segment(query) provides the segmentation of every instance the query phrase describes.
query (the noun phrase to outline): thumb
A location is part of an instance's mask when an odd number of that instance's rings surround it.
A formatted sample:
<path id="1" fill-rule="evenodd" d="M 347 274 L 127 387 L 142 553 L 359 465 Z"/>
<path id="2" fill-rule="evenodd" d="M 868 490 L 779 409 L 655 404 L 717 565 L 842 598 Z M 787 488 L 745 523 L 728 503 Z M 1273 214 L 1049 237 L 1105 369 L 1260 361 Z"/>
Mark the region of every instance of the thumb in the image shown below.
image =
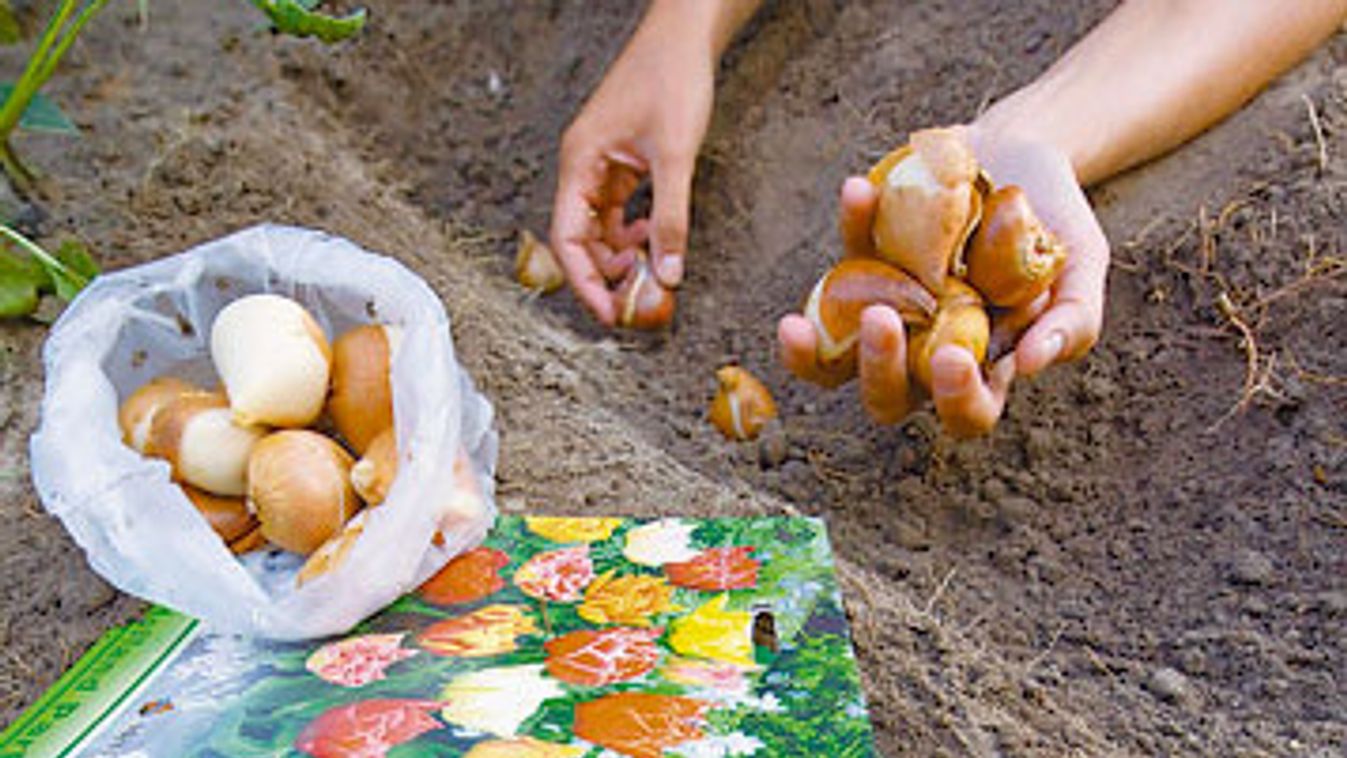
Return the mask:
<path id="1" fill-rule="evenodd" d="M 687 243 L 692 175 L 695 167 L 695 155 L 668 155 L 654 163 L 652 173 L 653 205 L 651 217 L 650 248 L 653 267 L 656 277 L 665 287 L 674 288 L 682 281 Z"/>

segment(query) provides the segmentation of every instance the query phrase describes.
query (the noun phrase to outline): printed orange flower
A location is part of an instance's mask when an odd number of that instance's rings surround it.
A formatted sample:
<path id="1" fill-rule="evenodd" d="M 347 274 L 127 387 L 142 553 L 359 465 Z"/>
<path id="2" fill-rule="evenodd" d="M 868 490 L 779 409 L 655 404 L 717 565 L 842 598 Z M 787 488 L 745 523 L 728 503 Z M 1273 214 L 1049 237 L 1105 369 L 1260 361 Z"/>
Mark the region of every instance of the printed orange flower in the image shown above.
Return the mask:
<path id="1" fill-rule="evenodd" d="M 547 742 L 530 737 L 522 737 L 513 739 L 493 739 L 478 743 L 465 754 L 464 758 L 578 758 L 588 752 L 586 748 Z"/>
<path id="2" fill-rule="evenodd" d="M 306 662 L 307 669 L 327 682 L 347 687 L 357 687 L 385 678 L 385 669 L 394 663 L 416 655 L 416 650 L 404 649 L 400 646 L 405 633 L 363 635 L 326 644 L 310 655 Z"/>
<path id="3" fill-rule="evenodd" d="M 512 652 L 517 649 L 516 636 L 538 633 L 531 618 L 524 613 L 522 607 L 517 605 L 489 605 L 465 615 L 438 622 L 424 629 L 418 637 L 418 644 L 429 652 L 450 657 L 483 657 Z"/>
<path id="4" fill-rule="evenodd" d="M 752 588 L 757 584 L 760 562 L 750 557 L 754 547 L 739 547 L 710 548 L 687 562 L 665 564 L 665 569 L 671 582 L 676 586 L 705 591 L 715 591 Z"/>
<path id="5" fill-rule="evenodd" d="M 652 615 L 678 610 L 672 603 L 673 588 L 661 577 L 638 575 L 615 577 L 615 571 L 609 571 L 595 579 L 586 590 L 584 602 L 577 608 L 578 615 L 594 624 L 624 624 L 638 626 L 649 626 Z"/>
<path id="6" fill-rule="evenodd" d="M 622 518 L 572 517 L 524 517 L 529 530 L 553 542 L 566 543 L 589 543 L 607 539 L 617 527 L 624 523 Z"/>
<path id="7" fill-rule="evenodd" d="M 556 678 L 569 683 L 588 686 L 601 686 L 638 677 L 651 670 L 659 659 L 659 648 L 653 643 L 662 633 L 662 629 L 639 629 L 627 627 L 617 627 L 599 631 L 583 630 L 570 633 L 549 641 L 545 645 L 548 657 L 545 663 L 547 672 Z"/>
<path id="8" fill-rule="evenodd" d="M 510 560 L 505 553 L 491 548 L 479 547 L 461 554 L 450 561 L 440 571 L 425 582 L 418 591 L 422 598 L 431 603 L 446 605 L 474 602 L 495 593 L 505 587 L 505 582 L 498 572 L 508 565 Z"/>
<path id="9" fill-rule="evenodd" d="M 294 749 L 315 758 L 383 758 L 391 748 L 444 726 L 428 714 L 442 707 L 438 701 L 401 699 L 371 699 L 328 709 L 307 725 L 295 739 Z"/>
<path id="10" fill-rule="evenodd" d="M 517 570 L 513 578 L 514 583 L 526 594 L 536 599 L 557 602 L 574 602 L 580 599 L 584 589 L 595 577 L 587 544 L 536 554 Z"/>
<path id="11" fill-rule="evenodd" d="M 731 695 L 746 695 L 750 687 L 743 667 L 732 663 L 717 661 L 702 661 L 674 656 L 669 659 L 661 669 L 663 676 L 670 681 L 695 687 L 709 688 Z"/>
<path id="12" fill-rule="evenodd" d="M 577 705 L 575 709 L 574 734 L 584 740 L 632 758 L 661 758 L 665 749 L 704 736 L 699 723 L 710 703 L 692 698 L 644 693 L 622 692 Z"/>

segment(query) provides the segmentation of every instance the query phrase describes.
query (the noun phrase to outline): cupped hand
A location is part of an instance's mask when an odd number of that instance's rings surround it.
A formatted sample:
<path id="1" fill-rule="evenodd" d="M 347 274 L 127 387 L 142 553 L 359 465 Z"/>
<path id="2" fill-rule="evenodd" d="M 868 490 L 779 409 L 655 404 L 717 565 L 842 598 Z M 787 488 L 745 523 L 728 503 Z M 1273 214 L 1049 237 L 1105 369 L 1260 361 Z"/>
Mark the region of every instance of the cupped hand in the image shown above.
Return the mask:
<path id="1" fill-rule="evenodd" d="M 971 353 L 957 346 L 944 346 L 933 355 L 931 399 L 946 431 L 964 438 L 989 432 L 1000 417 L 1013 378 L 1036 374 L 1052 365 L 1082 356 L 1097 342 L 1102 323 L 1104 289 L 1109 257 L 1109 245 L 1065 155 L 1051 146 L 1013 137 L 976 124 L 966 127 L 966 135 L 978 159 L 996 186 L 1013 183 L 1022 187 L 1039 217 L 1068 249 L 1068 262 L 1050 292 L 1021 310 L 1001 315 L 993 325 L 992 344 L 1014 344 L 1014 348 L 984 372 Z M 895 423 L 921 403 L 917 384 L 909 381 L 906 368 L 906 339 L 899 316 L 886 306 L 875 305 L 863 313 L 858 364 L 860 402 L 877 423 Z M 790 314 L 780 321 L 778 333 L 783 363 L 796 376 L 831 388 L 853 378 L 848 371 L 818 363 L 814 328 L 802 315 Z M 874 253 L 871 228 L 878 203 L 877 191 L 864 177 L 851 177 L 843 184 L 839 215 L 839 229 L 847 256 L 868 256 Z"/>
<path id="2" fill-rule="evenodd" d="M 688 231 L 690 192 L 696 157 L 707 128 L 713 100 L 715 54 L 695 35 L 678 33 L 661 22 L 650 22 L 641 26 L 562 138 L 559 171 L 550 235 L 552 246 L 578 299 L 605 325 L 613 326 L 619 313 L 613 288 L 632 264 L 640 249 L 647 245 L 655 277 L 666 287 L 676 287 L 682 278 Z M 654 200 L 649 218 L 625 219 L 626 203 L 648 175 Z"/>

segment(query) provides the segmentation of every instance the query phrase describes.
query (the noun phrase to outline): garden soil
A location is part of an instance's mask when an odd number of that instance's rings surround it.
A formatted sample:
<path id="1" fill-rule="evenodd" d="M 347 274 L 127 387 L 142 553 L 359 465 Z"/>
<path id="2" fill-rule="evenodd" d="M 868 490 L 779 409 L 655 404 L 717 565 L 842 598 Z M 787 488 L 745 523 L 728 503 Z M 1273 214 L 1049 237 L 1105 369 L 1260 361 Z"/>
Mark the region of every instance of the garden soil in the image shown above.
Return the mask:
<path id="1" fill-rule="evenodd" d="M 1004 419 L 989 438 L 963 443 L 943 437 L 929 412 L 887 429 L 868 424 L 850 387 L 830 393 L 793 381 L 774 359 L 774 328 L 839 252 L 834 225 L 837 188 L 917 127 L 963 121 L 1038 74 L 1110 10 L 1110 2 L 770 2 L 722 63 L 715 114 L 696 177 L 689 272 L 673 330 L 650 336 L 601 331 L 566 293 L 533 298 L 510 277 L 517 232 L 546 232 L 559 136 L 637 21 L 637 4 L 622 1 L 518 4 L 371 0 L 371 26 L 359 40 L 331 48 L 270 35 L 247 3 L 151 3 L 143 25 L 132 3 L 116 3 L 92 24 L 49 89 L 81 129 L 82 137 L 21 136 L 18 149 L 46 176 L 44 201 L 13 206 L 22 227 L 48 243 L 78 234 L 108 270 L 143 263 L 264 220 L 323 228 L 406 262 L 444 297 L 460 357 L 495 405 L 502 444 L 498 486 L 504 511 L 557 514 L 724 515 L 807 513 L 828 521 L 879 745 L 884 755 L 1145 755 L 1336 756 L 1347 753 L 1347 111 L 1347 36 L 1341 33 L 1231 119 L 1172 155 L 1093 190 L 1091 197 L 1113 248 L 1104 337 L 1085 359 L 1016 385 Z M 101 581 L 31 489 L 26 448 L 43 390 L 41 322 L 0 324 L 0 715 L 8 724 L 104 631 L 144 608 Z M 783 416 L 781 430 L 762 443 L 727 443 L 705 420 L 716 368 L 730 361 L 749 367 L 774 390 Z M 22 51 L 7 51 L 4 70 L 17 71 Z"/>

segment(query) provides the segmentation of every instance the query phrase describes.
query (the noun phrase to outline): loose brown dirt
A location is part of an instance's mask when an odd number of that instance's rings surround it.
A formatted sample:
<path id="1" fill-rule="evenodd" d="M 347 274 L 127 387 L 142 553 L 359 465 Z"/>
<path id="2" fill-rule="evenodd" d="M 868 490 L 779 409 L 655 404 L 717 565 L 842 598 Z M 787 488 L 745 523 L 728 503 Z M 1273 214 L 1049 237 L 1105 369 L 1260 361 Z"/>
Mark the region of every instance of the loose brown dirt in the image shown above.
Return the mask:
<path id="1" fill-rule="evenodd" d="M 23 136 L 19 149 L 48 176 L 49 200 L 18 211 L 25 228 L 49 242 L 74 233 L 91 242 L 107 269 L 135 265 L 265 219 L 324 228 L 408 263 L 444 297 L 462 359 L 499 410 L 502 506 L 509 511 L 693 515 L 804 512 L 828 519 L 880 746 L 885 755 L 1340 755 L 1347 751 L 1347 219 L 1347 35 L 1341 34 L 1233 118 L 1175 154 L 1097 189 L 1092 196 L 1115 251 L 1104 338 L 1087 359 L 1016 387 L 1005 418 L 991 438 L 959 444 L 941 437 L 929 413 L 893 429 L 869 425 L 848 390 L 830 394 L 792 381 L 773 359 L 774 327 L 835 255 L 835 189 L 915 127 L 959 121 L 1032 78 L 1109 11 L 1111 2 L 770 2 L 723 64 L 714 123 L 697 173 L 691 267 L 674 330 L 652 338 L 602 333 L 565 294 L 536 301 L 509 279 L 515 230 L 546 231 L 558 136 L 637 20 L 631 2 L 499 4 L 371 0 L 372 28 L 357 42 L 330 48 L 268 35 L 245 3 L 153 3 L 147 30 L 123 2 L 96 20 L 50 89 L 83 130 L 82 139 Z M 0 324 L 0 577 L 0 723 L 9 723 L 102 632 L 142 608 L 98 579 L 56 521 L 40 510 L 27 475 L 27 439 L 39 419 L 42 324 Z M 784 415 L 785 455 L 724 442 L 704 420 L 715 368 L 728 360 L 748 365 L 773 387 Z M 0 59 L 15 72 L 19 51 Z"/>

